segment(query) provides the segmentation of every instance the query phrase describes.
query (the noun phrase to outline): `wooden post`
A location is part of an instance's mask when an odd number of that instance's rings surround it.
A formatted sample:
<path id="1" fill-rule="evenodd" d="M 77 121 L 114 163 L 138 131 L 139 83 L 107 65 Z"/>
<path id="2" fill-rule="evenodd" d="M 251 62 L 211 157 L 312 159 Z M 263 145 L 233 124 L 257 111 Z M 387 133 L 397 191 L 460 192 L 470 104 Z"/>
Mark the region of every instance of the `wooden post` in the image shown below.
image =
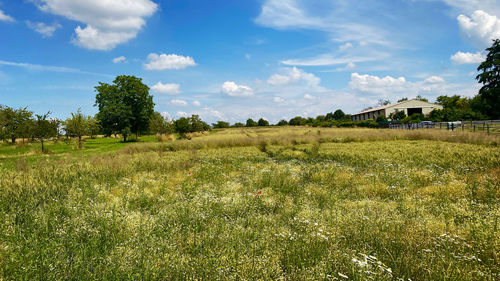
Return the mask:
<path id="1" fill-rule="evenodd" d="M 464 123 L 462 123 L 462 131 L 464 131 Z"/>
<path id="2" fill-rule="evenodd" d="M 491 133 L 490 132 L 489 128 L 489 124 L 487 124 L 487 134 Z"/>
<path id="3" fill-rule="evenodd" d="M 473 131 L 475 132 L 476 130 L 476 125 L 474 123 L 473 129 L 474 127 Z"/>

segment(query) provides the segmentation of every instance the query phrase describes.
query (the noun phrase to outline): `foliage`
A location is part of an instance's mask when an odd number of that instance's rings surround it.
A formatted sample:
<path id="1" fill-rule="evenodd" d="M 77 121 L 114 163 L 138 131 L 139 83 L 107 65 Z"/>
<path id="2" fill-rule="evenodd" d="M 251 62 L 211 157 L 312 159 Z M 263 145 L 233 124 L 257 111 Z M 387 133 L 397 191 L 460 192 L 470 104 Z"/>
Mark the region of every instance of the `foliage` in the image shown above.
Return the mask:
<path id="1" fill-rule="evenodd" d="M 187 133 L 199 132 L 206 131 L 210 129 L 210 126 L 206 123 L 200 119 L 198 115 L 193 115 L 190 117 L 182 117 L 174 121 L 175 129 L 179 134 L 184 135 Z"/>
<path id="2" fill-rule="evenodd" d="M 86 135 L 90 135 L 92 131 L 93 121 L 90 116 L 85 116 L 82 114 L 80 109 L 75 113 L 71 113 L 72 117 L 67 119 L 64 123 L 66 134 L 70 136 L 74 136 L 78 137 L 79 148 L 82 148 L 82 137 Z"/>
<path id="3" fill-rule="evenodd" d="M 48 119 L 50 112 L 43 115 L 36 115 L 36 117 L 33 135 L 36 138 L 40 140 L 42 147 L 41 145 L 42 152 L 45 152 L 44 143 L 46 139 L 58 136 L 59 131 L 60 121 L 56 119 L 52 118 L 53 119 Z"/>
<path id="4" fill-rule="evenodd" d="M 276 124 L 279 126 L 287 126 L 288 124 L 288 122 L 286 120 L 282 119 Z"/>
<path id="5" fill-rule="evenodd" d="M 249 118 L 250 119 L 247 119 L 245 127 L 253 127 L 257 126 L 257 121 L 256 123 L 253 119 Z"/>
<path id="6" fill-rule="evenodd" d="M 149 87 L 142 83 L 142 79 L 132 76 L 121 75 L 116 77 L 112 85 L 100 82 L 95 88 L 97 92 L 95 105 L 100 109 L 97 118 L 104 132 L 108 135 L 119 133 L 122 135 L 124 143 L 132 132 L 137 135 L 141 132 L 147 131 L 149 123 L 154 111 L 153 97 L 149 93 Z"/>
<path id="7" fill-rule="evenodd" d="M 218 123 L 213 123 L 212 126 L 214 128 L 229 128 L 230 126 L 229 122 L 221 121 L 216 122 Z"/>
<path id="8" fill-rule="evenodd" d="M 301 126 L 306 124 L 308 120 L 300 116 L 297 116 L 289 120 L 289 125 L 294 126 Z"/>
<path id="9" fill-rule="evenodd" d="M 266 120 L 262 118 L 260 118 L 257 123 L 258 126 L 269 126 L 269 122 Z"/>
<path id="10" fill-rule="evenodd" d="M 15 144 L 18 137 L 25 137 L 29 128 L 30 120 L 34 112 L 27 110 L 26 106 L 25 108 L 14 109 L 10 107 L 0 105 L 0 139 L 10 139 L 12 144 Z"/>
<path id="11" fill-rule="evenodd" d="M 389 119 L 391 119 L 393 121 L 399 121 L 403 120 L 406 116 L 405 112 L 403 111 L 396 110 L 396 111 L 392 113 L 389 115 Z"/>
<path id="12" fill-rule="evenodd" d="M 231 127 L 236 128 L 246 127 L 244 126 L 246 125 L 240 122 L 238 122 L 234 123 Z"/>
<path id="13" fill-rule="evenodd" d="M 158 112 L 154 112 L 152 117 L 150 120 L 149 128 L 151 133 L 154 134 L 158 134 L 160 135 L 173 133 L 175 129 L 173 123 L 165 117 L 164 117 Z"/>
<path id="14" fill-rule="evenodd" d="M 489 52 L 488 53 L 485 61 L 480 64 L 477 70 L 482 72 L 476 77 L 479 83 L 483 84 L 483 85 L 478 94 L 481 105 L 480 112 L 492 119 L 500 119 L 500 38 L 493 41 L 493 45 L 485 50 Z"/>

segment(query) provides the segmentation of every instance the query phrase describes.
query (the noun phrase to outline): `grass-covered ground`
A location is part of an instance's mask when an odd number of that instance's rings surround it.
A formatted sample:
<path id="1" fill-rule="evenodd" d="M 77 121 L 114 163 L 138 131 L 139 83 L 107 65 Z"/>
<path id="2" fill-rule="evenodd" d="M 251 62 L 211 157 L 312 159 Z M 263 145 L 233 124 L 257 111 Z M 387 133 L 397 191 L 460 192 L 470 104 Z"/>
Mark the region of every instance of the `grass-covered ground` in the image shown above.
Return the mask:
<path id="1" fill-rule="evenodd" d="M 93 146 L 89 139 L 82 151 L 71 149 L 46 155 L 22 153 L 0 170 L 0 280 L 58 280 L 65 279 L 98 280 L 149 279 L 261 280 L 498 280 L 500 276 L 500 150 L 497 137 L 470 133 L 434 131 L 400 131 L 357 129 L 268 128 L 223 130 L 191 140 L 122 144 L 115 140 L 94 140 L 110 146 Z M 0 155 L 6 159 L 11 148 L 0 147 Z"/>

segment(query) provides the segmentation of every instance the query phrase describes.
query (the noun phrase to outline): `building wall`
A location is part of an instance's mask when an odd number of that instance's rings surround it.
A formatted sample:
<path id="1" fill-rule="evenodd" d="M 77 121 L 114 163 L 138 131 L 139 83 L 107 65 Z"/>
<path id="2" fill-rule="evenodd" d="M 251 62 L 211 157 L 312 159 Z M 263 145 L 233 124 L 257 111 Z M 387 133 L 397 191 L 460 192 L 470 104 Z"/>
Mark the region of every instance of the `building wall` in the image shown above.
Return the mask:
<path id="1" fill-rule="evenodd" d="M 404 111 L 407 116 L 408 114 L 408 108 L 421 108 L 424 115 L 429 114 L 432 110 L 437 109 L 444 109 L 441 105 L 429 103 L 418 100 L 409 100 L 409 101 L 380 110 L 376 111 L 366 112 L 368 113 L 356 114 L 352 115 L 352 121 L 362 121 L 370 119 L 373 119 L 374 115 L 376 116 L 383 115 L 387 117 L 392 113 L 399 111 Z"/>
<path id="2" fill-rule="evenodd" d="M 402 104 L 387 108 L 386 111 L 387 116 L 397 111 L 404 111 L 407 116 L 408 114 L 408 108 L 422 108 L 422 113 L 425 115 L 429 114 L 432 110 L 436 109 L 440 109 L 444 108 L 440 105 L 436 104 L 432 104 L 425 102 L 417 100 L 411 100 L 407 102 Z"/>

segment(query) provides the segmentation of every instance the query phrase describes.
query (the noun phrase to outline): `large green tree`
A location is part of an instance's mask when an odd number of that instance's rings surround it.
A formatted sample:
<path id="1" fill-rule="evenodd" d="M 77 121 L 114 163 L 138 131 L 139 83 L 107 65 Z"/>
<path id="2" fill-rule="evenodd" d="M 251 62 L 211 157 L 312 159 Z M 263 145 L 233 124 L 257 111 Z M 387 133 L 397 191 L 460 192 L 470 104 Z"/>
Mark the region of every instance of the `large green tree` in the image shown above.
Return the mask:
<path id="1" fill-rule="evenodd" d="M 122 134 L 123 140 L 126 141 L 128 136 L 133 132 L 137 136 L 142 132 L 146 132 L 149 126 L 149 122 L 153 115 L 154 109 L 153 97 L 149 93 L 149 87 L 142 83 L 142 79 L 134 76 L 121 75 L 116 77 L 112 84 L 100 83 L 95 88 L 97 92 L 95 105 L 100 109 L 97 118 L 104 132 L 109 135 L 114 133 L 118 133 Z"/>
<path id="2" fill-rule="evenodd" d="M 476 78 L 478 82 L 483 84 L 483 85 L 479 92 L 481 104 L 481 113 L 493 119 L 500 119 L 500 39 L 495 39 L 491 47 L 487 48 L 488 53 L 485 61 L 479 65 L 478 69 L 481 73 Z"/>

